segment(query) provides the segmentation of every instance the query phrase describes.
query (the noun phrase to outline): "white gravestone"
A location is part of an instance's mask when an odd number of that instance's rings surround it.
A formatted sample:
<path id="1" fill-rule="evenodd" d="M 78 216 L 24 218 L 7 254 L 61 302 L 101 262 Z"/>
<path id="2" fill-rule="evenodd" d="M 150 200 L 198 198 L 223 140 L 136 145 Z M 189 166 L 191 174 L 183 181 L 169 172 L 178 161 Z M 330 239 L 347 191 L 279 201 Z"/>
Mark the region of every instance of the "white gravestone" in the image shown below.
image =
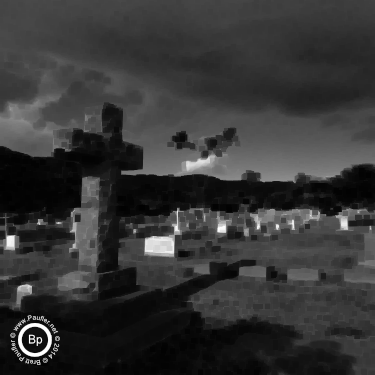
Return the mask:
<path id="1" fill-rule="evenodd" d="M 38 219 L 37 225 L 45 225 L 48 223 L 44 222 L 44 219 L 43 219 Z"/>
<path id="2" fill-rule="evenodd" d="M 145 247 L 144 251 L 145 255 L 152 256 L 175 257 L 175 239 L 174 234 L 170 236 L 155 236 L 149 237 L 145 239 Z"/>
<path id="3" fill-rule="evenodd" d="M 231 220 L 225 220 L 220 217 L 220 213 L 218 211 L 217 213 L 217 233 L 224 234 L 228 233 L 227 232 L 227 226 L 231 224 Z"/>
<path id="4" fill-rule="evenodd" d="M 340 214 L 336 216 L 339 219 L 340 223 L 340 229 L 337 231 L 350 231 L 348 225 L 348 215 L 343 215 L 343 213 Z"/>
<path id="5" fill-rule="evenodd" d="M 223 234 L 227 233 L 227 221 L 223 220 L 219 220 L 218 223 L 217 229 L 217 233 L 221 233 Z"/>
<path id="6" fill-rule="evenodd" d="M 14 251 L 20 248 L 20 244 L 19 237 L 18 235 L 8 235 L 6 236 L 5 245 L 5 250 L 9 250 Z"/>
<path id="7" fill-rule="evenodd" d="M 17 294 L 16 298 L 15 309 L 20 309 L 21 307 L 21 302 L 23 298 L 23 297 L 34 294 L 33 293 L 33 289 L 32 285 L 26 284 L 22 285 L 20 285 L 17 289 Z"/>
<path id="8" fill-rule="evenodd" d="M 177 208 L 176 215 L 176 223 L 172 224 L 174 228 L 174 232 L 175 234 L 179 234 L 181 233 L 179 219 L 179 212 L 180 212 L 179 208 Z"/>

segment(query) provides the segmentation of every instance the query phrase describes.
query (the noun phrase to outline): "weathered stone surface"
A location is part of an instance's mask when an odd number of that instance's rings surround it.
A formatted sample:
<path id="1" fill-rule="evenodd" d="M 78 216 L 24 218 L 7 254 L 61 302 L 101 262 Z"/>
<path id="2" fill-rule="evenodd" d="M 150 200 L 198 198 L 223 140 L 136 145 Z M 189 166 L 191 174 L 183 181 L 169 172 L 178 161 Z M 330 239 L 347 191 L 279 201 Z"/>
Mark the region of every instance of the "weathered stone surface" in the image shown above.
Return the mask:
<path id="1" fill-rule="evenodd" d="M 72 288 L 79 284 L 84 294 L 89 292 L 95 295 L 112 288 L 116 289 L 123 285 L 129 285 L 128 277 L 136 279 L 129 276 L 129 270 L 119 270 L 118 259 L 120 233 L 119 228 L 120 219 L 116 211 L 118 200 L 118 185 L 121 175 L 121 170 L 134 170 L 143 168 L 143 149 L 122 140 L 123 116 L 123 110 L 109 103 L 105 103 L 102 109 L 92 108 L 86 111 L 84 129 L 63 129 L 54 132 L 53 148 L 55 157 L 59 159 L 77 161 L 82 165 L 82 188 L 81 207 L 74 220 L 76 237 L 75 246 L 78 250 L 78 257 L 79 261 L 78 272 L 62 278 L 61 283 Z"/>

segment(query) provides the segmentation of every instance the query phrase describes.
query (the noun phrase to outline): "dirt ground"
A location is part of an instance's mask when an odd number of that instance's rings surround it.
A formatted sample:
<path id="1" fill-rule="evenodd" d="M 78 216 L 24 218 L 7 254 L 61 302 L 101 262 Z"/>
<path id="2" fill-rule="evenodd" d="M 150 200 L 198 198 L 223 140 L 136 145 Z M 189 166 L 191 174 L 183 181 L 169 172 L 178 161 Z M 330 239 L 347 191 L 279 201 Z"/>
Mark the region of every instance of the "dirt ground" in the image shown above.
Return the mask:
<path id="1" fill-rule="evenodd" d="M 221 281 L 192 295 L 190 300 L 195 310 L 201 312 L 208 327 L 213 327 L 217 324 L 227 326 L 239 319 L 252 320 L 255 316 L 261 323 L 250 327 L 246 333 L 239 335 L 235 342 L 225 346 L 225 356 L 235 356 L 240 354 L 245 357 L 255 354 L 275 370 L 275 374 L 356 374 L 375 374 L 375 294 L 375 289 L 365 289 L 362 284 L 354 284 L 345 286 L 317 286 L 313 288 L 302 287 L 298 288 L 287 284 L 275 284 L 244 277 L 244 279 Z M 17 260 L 2 255 L 1 270 L 0 275 L 21 274 L 28 271 L 59 265 L 61 274 L 75 265 L 66 255 L 70 244 L 55 248 L 48 256 L 41 254 L 28 254 L 24 256 L 17 256 Z M 134 254 L 142 254 L 142 241 L 134 240 L 131 247 Z M 127 261 L 129 255 L 120 251 L 120 264 Z M 231 249 L 226 245 L 227 251 L 233 252 L 238 246 Z M 294 369 L 287 369 L 288 364 L 293 363 Z M 284 343 L 277 344 L 277 337 Z M 259 327 L 264 327 L 258 333 Z"/>

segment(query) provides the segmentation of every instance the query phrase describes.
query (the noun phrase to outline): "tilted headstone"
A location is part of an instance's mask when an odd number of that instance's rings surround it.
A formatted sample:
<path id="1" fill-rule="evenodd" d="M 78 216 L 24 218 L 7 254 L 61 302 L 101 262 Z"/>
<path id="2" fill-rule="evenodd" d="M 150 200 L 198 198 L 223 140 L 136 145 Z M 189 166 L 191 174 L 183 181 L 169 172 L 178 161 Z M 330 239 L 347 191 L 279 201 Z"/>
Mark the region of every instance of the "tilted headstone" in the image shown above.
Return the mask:
<path id="1" fill-rule="evenodd" d="M 82 188 L 81 207 L 82 217 L 76 228 L 76 244 L 79 254 L 79 262 L 78 271 L 66 275 L 59 279 L 59 284 L 66 289 L 67 285 L 77 285 L 81 281 L 83 287 L 88 287 L 92 294 L 92 299 L 100 298 L 100 293 L 112 288 L 120 287 L 122 282 L 127 282 L 127 270 L 119 270 L 118 258 L 119 246 L 119 226 L 120 218 L 117 214 L 117 189 L 122 170 L 137 170 L 143 168 L 143 148 L 122 140 L 123 120 L 123 110 L 110 103 L 105 103 L 102 109 L 95 108 L 90 111 L 86 111 L 84 129 L 61 129 L 53 132 L 53 141 L 54 157 L 62 160 L 79 162 L 82 168 Z"/>

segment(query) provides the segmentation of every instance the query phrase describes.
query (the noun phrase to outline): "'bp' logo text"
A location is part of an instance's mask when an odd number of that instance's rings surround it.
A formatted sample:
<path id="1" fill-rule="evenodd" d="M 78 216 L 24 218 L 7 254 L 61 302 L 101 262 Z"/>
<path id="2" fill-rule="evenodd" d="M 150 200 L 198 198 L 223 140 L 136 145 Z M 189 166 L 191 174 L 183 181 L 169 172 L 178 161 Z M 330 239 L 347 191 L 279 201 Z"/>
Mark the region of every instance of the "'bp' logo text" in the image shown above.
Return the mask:
<path id="1" fill-rule="evenodd" d="M 59 344 L 60 338 L 58 335 L 58 331 L 50 321 L 41 316 L 28 315 L 26 319 L 22 319 L 13 329 L 12 333 L 10 334 L 11 340 L 11 349 L 19 359 L 19 361 L 29 364 L 41 365 L 41 363 L 46 363 L 56 355 L 59 349 L 60 343 Z"/>

